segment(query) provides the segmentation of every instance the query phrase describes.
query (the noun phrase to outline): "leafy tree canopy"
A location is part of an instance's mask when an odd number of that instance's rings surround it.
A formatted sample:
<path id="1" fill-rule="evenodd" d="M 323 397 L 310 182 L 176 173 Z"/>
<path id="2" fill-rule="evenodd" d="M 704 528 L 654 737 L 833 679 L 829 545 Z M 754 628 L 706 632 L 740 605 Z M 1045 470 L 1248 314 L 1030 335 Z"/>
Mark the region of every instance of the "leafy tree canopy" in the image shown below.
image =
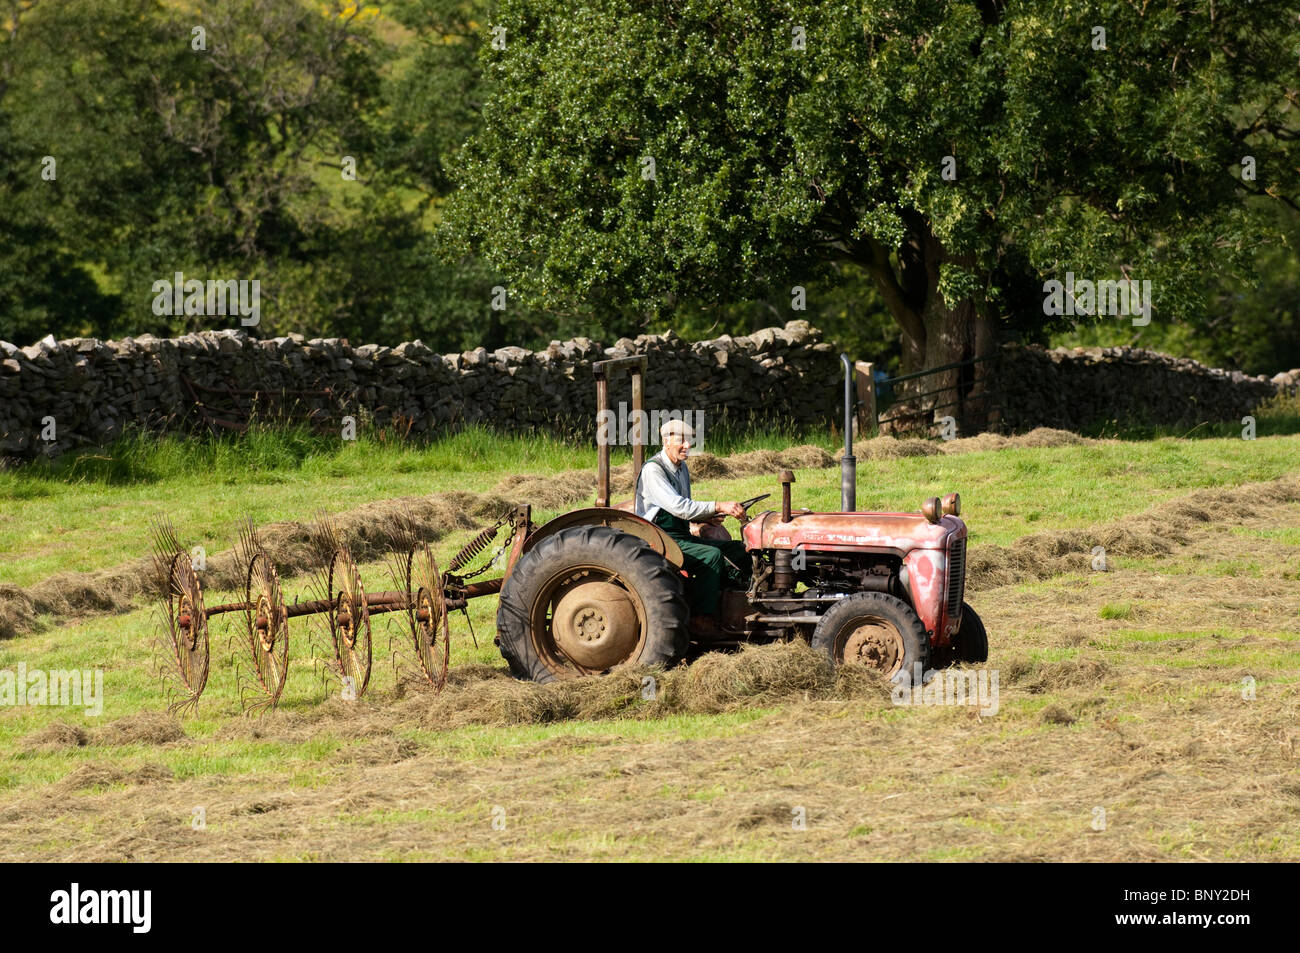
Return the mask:
<path id="1" fill-rule="evenodd" d="M 1151 280 L 1157 321 L 1199 307 L 1212 272 L 1245 272 L 1270 223 L 1242 202 L 1247 193 L 1295 203 L 1297 18 L 1285 2 L 1204 3 L 874 0 L 851 6 L 798 0 L 597 0 L 590 2 L 503 0 L 492 24 L 499 42 L 482 45 L 481 60 L 495 92 L 460 163 L 461 188 L 449 201 L 445 221 L 456 241 L 508 275 L 522 299 L 562 311 L 629 303 L 653 313 L 752 299 L 823 281 L 834 262 L 869 273 L 903 335 L 905 359 L 915 367 L 970 356 L 995 340 L 998 322 L 1041 331 L 1044 276 Z M 1248 156 L 1255 179 L 1241 177 Z"/>

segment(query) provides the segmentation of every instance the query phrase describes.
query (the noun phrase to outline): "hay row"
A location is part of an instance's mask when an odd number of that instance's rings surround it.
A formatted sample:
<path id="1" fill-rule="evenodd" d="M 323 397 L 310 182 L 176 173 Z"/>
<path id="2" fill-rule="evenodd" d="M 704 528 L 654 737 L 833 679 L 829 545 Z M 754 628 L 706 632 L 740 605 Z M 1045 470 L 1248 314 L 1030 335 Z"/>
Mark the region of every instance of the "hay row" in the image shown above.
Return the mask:
<path id="1" fill-rule="evenodd" d="M 1088 529 L 1046 531 L 1023 536 L 1009 546 L 983 545 L 971 550 L 968 565 L 968 589 L 976 591 L 1093 569 L 1094 547 L 1103 547 L 1107 567 L 1115 557 L 1166 557 L 1191 540 L 1193 534 L 1211 524 L 1229 525 L 1268 514 L 1279 506 L 1300 502 L 1300 478 L 1290 474 L 1272 481 L 1225 489 L 1203 489 L 1178 499 L 1167 501 L 1131 517 Z"/>

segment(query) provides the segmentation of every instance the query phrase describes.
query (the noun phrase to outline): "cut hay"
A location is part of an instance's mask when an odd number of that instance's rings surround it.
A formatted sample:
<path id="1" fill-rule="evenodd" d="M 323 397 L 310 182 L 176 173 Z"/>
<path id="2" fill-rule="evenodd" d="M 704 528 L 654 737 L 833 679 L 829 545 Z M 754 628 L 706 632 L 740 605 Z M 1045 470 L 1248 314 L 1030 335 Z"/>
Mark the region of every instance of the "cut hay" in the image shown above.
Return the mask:
<path id="1" fill-rule="evenodd" d="M 727 710 L 738 705 L 761 706 L 793 696 L 828 697 L 836 686 L 835 670 L 830 660 L 800 640 L 766 646 L 747 646 L 735 654 L 710 653 L 703 656 L 690 666 L 673 686 L 671 694 L 682 710 L 694 713 L 709 713 Z"/>
<path id="2" fill-rule="evenodd" d="M 985 433 L 970 437 L 944 441 L 939 444 L 942 453 L 949 454 L 1016 449 L 1038 449 L 1085 445 L 1093 445 L 1111 442 L 1082 437 L 1072 432 L 1045 427 L 1038 427 L 1025 434 L 1008 436 L 994 433 Z"/>
<path id="3" fill-rule="evenodd" d="M 345 748 L 338 752 L 331 761 L 336 764 L 377 765 L 396 764 L 419 755 L 423 749 L 419 743 L 409 738 L 386 738 L 368 740 Z"/>
<path id="4" fill-rule="evenodd" d="M 134 606 L 134 601 L 151 579 L 152 559 L 143 557 L 117 567 L 89 572 L 61 572 L 27 588 L 8 584 L 0 584 L 0 639 L 10 638 L 36 628 L 39 618 L 45 615 L 62 618 L 91 613 L 118 613 L 130 611 Z"/>
<path id="5" fill-rule="evenodd" d="M 707 653 L 692 663 L 669 670 L 633 668 L 620 670 L 605 676 L 560 681 L 542 685 L 511 679 L 502 670 L 489 668 L 490 676 L 452 678 L 443 693 L 418 695 L 406 701 L 396 717 L 410 713 L 427 729 L 449 729 L 475 724 L 509 725 L 620 718 L 656 718 L 679 713 L 714 713 L 741 708 L 763 707 L 787 700 L 878 697 L 888 699 L 888 683 L 871 673 L 837 673 L 827 658 L 800 641 L 762 646 L 746 646 L 736 653 Z"/>
<path id="6" fill-rule="evenodd" d="M 109 723 L 93 733 L 78 725 L 65 722 L 54 722 L 26 737 L 22 746 L 30 751 L 50 752 L 79 747 L 109 747 L 132 744 L 163 745 L 187 739 L 186 734 L 178 721 L 170 714 L 145 711 Z"/>
<path id="7" fill-rule="evenodd" d="M 111 765 L 93 763 L 80 766 L 65 776 L 57 786 L 61 790 L 69 793 L 89 789 L 107 787 L 122 782 L 127 773 Z"/>
<path id="8" fill-rule="evenodd" d="M 1008 546 L 985 545 L 970 550 L 967 587 L 978 590 L 1049 578 L 1067 573 L 1091 570 L 1094 547 L 1103 547 L 1108 560 L 1118 556 L 1138 558 L 1169 555 L 1192 539 L 1193 534 L 1208 524 L 1231 524 L 1266 515 L 1279 505 L 1300 501 L 1300 479 L 1289 476 L 1272 481 L 1228 489 L 1198 490 L 1185 497 L 1165 502 L 1136 515 L 1089 529 L 1050 531 L 1026 535 Z"/>
<path id="9" fill-rule="evenodd" d="M 853 444 L 853 452 L 858 461 L 869 460 L 889 460 L 907 457 L 930 456 L 940 455 L 942 451 L 939 444 L 933 441 L 917 438 L 896 438 L 887 434 L 868 439 L 858 441 Z M 836 463 L 844 457 L 842 448 L 833 456 Z"/>
<path id="10" fill-rule="evenodd" d="M 174 778 L 174 774 L 171 769 L 165 766 L 151 763 L 147 763 L 128 774 L 126 780 L 130 783 L 142 785 L 167 782 Z"/>
<path id="11" fill-rule="evenodd" d="M 672 668 L 625 668 L 600 677 L 579 678 L 540 684 L 514 679 L 505 669 L 479 664 L 451 668 L 446 686 L 440 694 L 427 689 L 422 681 L 412 680 L 389 699 L 376 698 L 365 703 L 329 699 L 304 711 L 275 711 L 258 720 L 227 723 L 216 735 L 220 738 L 254 738 L 300 743 L 323 733 L 350 739 L 389 739 L 399 726 L 415 725 L 424 730 L 443 731 L 474 725 L 510 726 L 631 718 L 640 720 L 660 718 L 676 714 L 703 714 L 766 707 L 788 701 L 874 699 L 889 703 L 889 683 L 874 673 L 849 667 L 836 670 L 825 657 L 801 641 L 746 647 L 735 653 L 707 653 L 689 665 Z M 385 763 L 392 751 L 378 743 L 371 754 L 339 754 L 341 760 L 374 758 L 374 763 Z"/>
<path id="12" fill-rule="evenodd" d="M 1077 719 L 1062 707 L 1054 704 L 1044 708 L 1040 714 L 1040 721 L 1045 724 L 1067 726 L 1074 723 Z"/>
<path id="13" fill-rule="evenodd" d="M 89 740 L 89 734 L 80 726 L 64 722 L 53 722 L 23 739 L 23 749 L 33 752 L 49 752 L 85 746 Z"/>
<path id="14" fill-rule="evenodd" d="M 173 771 L 164 766 L 150 763 L 141 766 L 132 771 L 125 771 L 111 764 L 92 763 L 81 766 L 69 773 L 54 787 L 62 792 L 70 793 L 98 788 L 107 788 L 117 785 L 144 785 L 165 783 L 174 779 Z"/>
<path id="15" fill-rule="evenodd" d="M 1067 689 L 1094 689 L 1105 685 L 1119 674 L 1101 658 L 1088 656 L 1054 662 L 1030 660 L 1024 656 L 1017 655 L 1003 659 L 999 665 L 1000 677 L 1007 686 L 1016 686 L 1031 694 L 1039 694 Z"/>
<path id="16" fill-rule="evenodd" d="M 887 460 L 911 457 L 1023 449 L 1037 449 L 1096 444 L 1111 442 L 1085 438 L 1068 431 L 1039 427 L 1025 434 L 1008 436 L 994 433 L 985 433 L 970 437 L 936 441 L 922 438 L 898 438 L 888 434 L 854 442 L 854 454 L 860 460 Z M 837 462 L 844 455 L 841 449 L 833 458 Z"/>
<path id="17" fill-rule="evenodd" d="M 142 712 L 109 722 L 94 735 L 94 745 L 113 746 L 133 744 L 161 745 L 183 740 L 188 738 L 179 721 L 170 714 L 159 712 Z"/>

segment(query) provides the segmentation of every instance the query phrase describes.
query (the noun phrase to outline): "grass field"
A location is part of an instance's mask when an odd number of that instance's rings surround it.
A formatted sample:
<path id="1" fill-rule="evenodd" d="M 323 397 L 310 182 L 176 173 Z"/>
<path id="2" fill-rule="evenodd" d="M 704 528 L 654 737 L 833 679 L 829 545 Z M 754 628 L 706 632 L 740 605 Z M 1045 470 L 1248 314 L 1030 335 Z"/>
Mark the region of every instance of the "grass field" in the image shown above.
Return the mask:
<path id="1" fill-rule="evenodd" d="M 955 859 L 1300 859 L 1300 700 L 1300 436 L 1092 441 L 1051 434 L 1037 445 L 1001 447 L 988 438 L 929 446 L 876 440 L 859 448 L 859 507 L 915 510 L 924 497 L 959 489 L 971 535 L 972 577 L 968 600 L 986 620 L 1001 694 L 996 715 L 971 707 L 894 705 L 886 686 L 826 670 L 796 645 L 714 657 L 661 674 L 656 699 L 640 698 L 641 672 L 551 689 L 513 682 L 491 643 L 494 597 L 471 604 L 477 649 L 462 616 L 453 617 L 452 682 L 436 696 L 414 679 L 402 632 L 376 624 L 373 687 L 360 702 L 346 702 L 311 654 L 324 655 L 322 634 L 294 621 L 290 680 L 278 711 L 257 719 L 242 715 L 237 680 L 249 669 L 222 623 L 213 627 L 211 677 L 197 713 L 180 721 L 167 716 L 151 642 L 157 617 L 139 595 L 112 606 L 71 600 L 21 624 L 0 646 L 0 669 L 103 669 L 103 715 L 56 707 L 0 706 L 0 857 L 7 859 Z M 341 448 L 271 435 L 219 445 L 138 442 L 52 468 L 0 474 L 0 609 L 39 589 L 72 589 L 136 563 L 148 552 L 147 518 L 169 513 L 182 540 L 221 558 L 242 515 L 262 526 L 404 497 L 376 514 L 453 501 L 463 516 L 430 534 L 444 563 L 503 504 L 539 500 L 535 521 L 590 498 L 595 454 L 543 438 L 509 438 L 470 432 L 419 449 L 373 443 Z M 747 436 L 707 447 L 730 457 L 696 461 L 696 496 L 735 499 L 777 489 L 774 464 L 806 435 Z M 840 483 L 828 440 L 799 452 L 795 505 L 836 509 Z M 387 588 L 381 559 L 371 551 L 361 570 L 369 588 Z M 1107 572 L 1091 569 L 1096 544 L 1107 546 Z M 291 574 L 283 585 L 292 600 L 307 584 Z M 211 588 L 208 604 L 238 596 Z"/>

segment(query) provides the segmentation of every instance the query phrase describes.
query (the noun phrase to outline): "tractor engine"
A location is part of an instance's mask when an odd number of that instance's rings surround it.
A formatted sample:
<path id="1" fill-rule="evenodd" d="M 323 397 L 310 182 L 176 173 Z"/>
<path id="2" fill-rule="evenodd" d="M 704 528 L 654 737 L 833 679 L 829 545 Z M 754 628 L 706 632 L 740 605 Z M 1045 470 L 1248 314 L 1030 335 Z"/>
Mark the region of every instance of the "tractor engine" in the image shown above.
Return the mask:
<path id="1" fill-rule="evenodd" d="M 965 584 L 966 524 L 959 518 L 960 500 L 956 494 L 927 500 L 920 513 L 829 512 L 791 511 L 789 503 L 793 473 L 782 472 L 783 510 L 759 514 L 743 528 L 743 539 L 754 560 L 753 584 L 745 597 L 746 609 L 732 601 L 726 608 L 745 612 L 745 627 L 784 638 L 792 628 L 815 624 L 839 601 L 859 592 L 881 592 L 907 603 L 921 621 L 932 647 L 947 647 L 960 626 Z"/>

